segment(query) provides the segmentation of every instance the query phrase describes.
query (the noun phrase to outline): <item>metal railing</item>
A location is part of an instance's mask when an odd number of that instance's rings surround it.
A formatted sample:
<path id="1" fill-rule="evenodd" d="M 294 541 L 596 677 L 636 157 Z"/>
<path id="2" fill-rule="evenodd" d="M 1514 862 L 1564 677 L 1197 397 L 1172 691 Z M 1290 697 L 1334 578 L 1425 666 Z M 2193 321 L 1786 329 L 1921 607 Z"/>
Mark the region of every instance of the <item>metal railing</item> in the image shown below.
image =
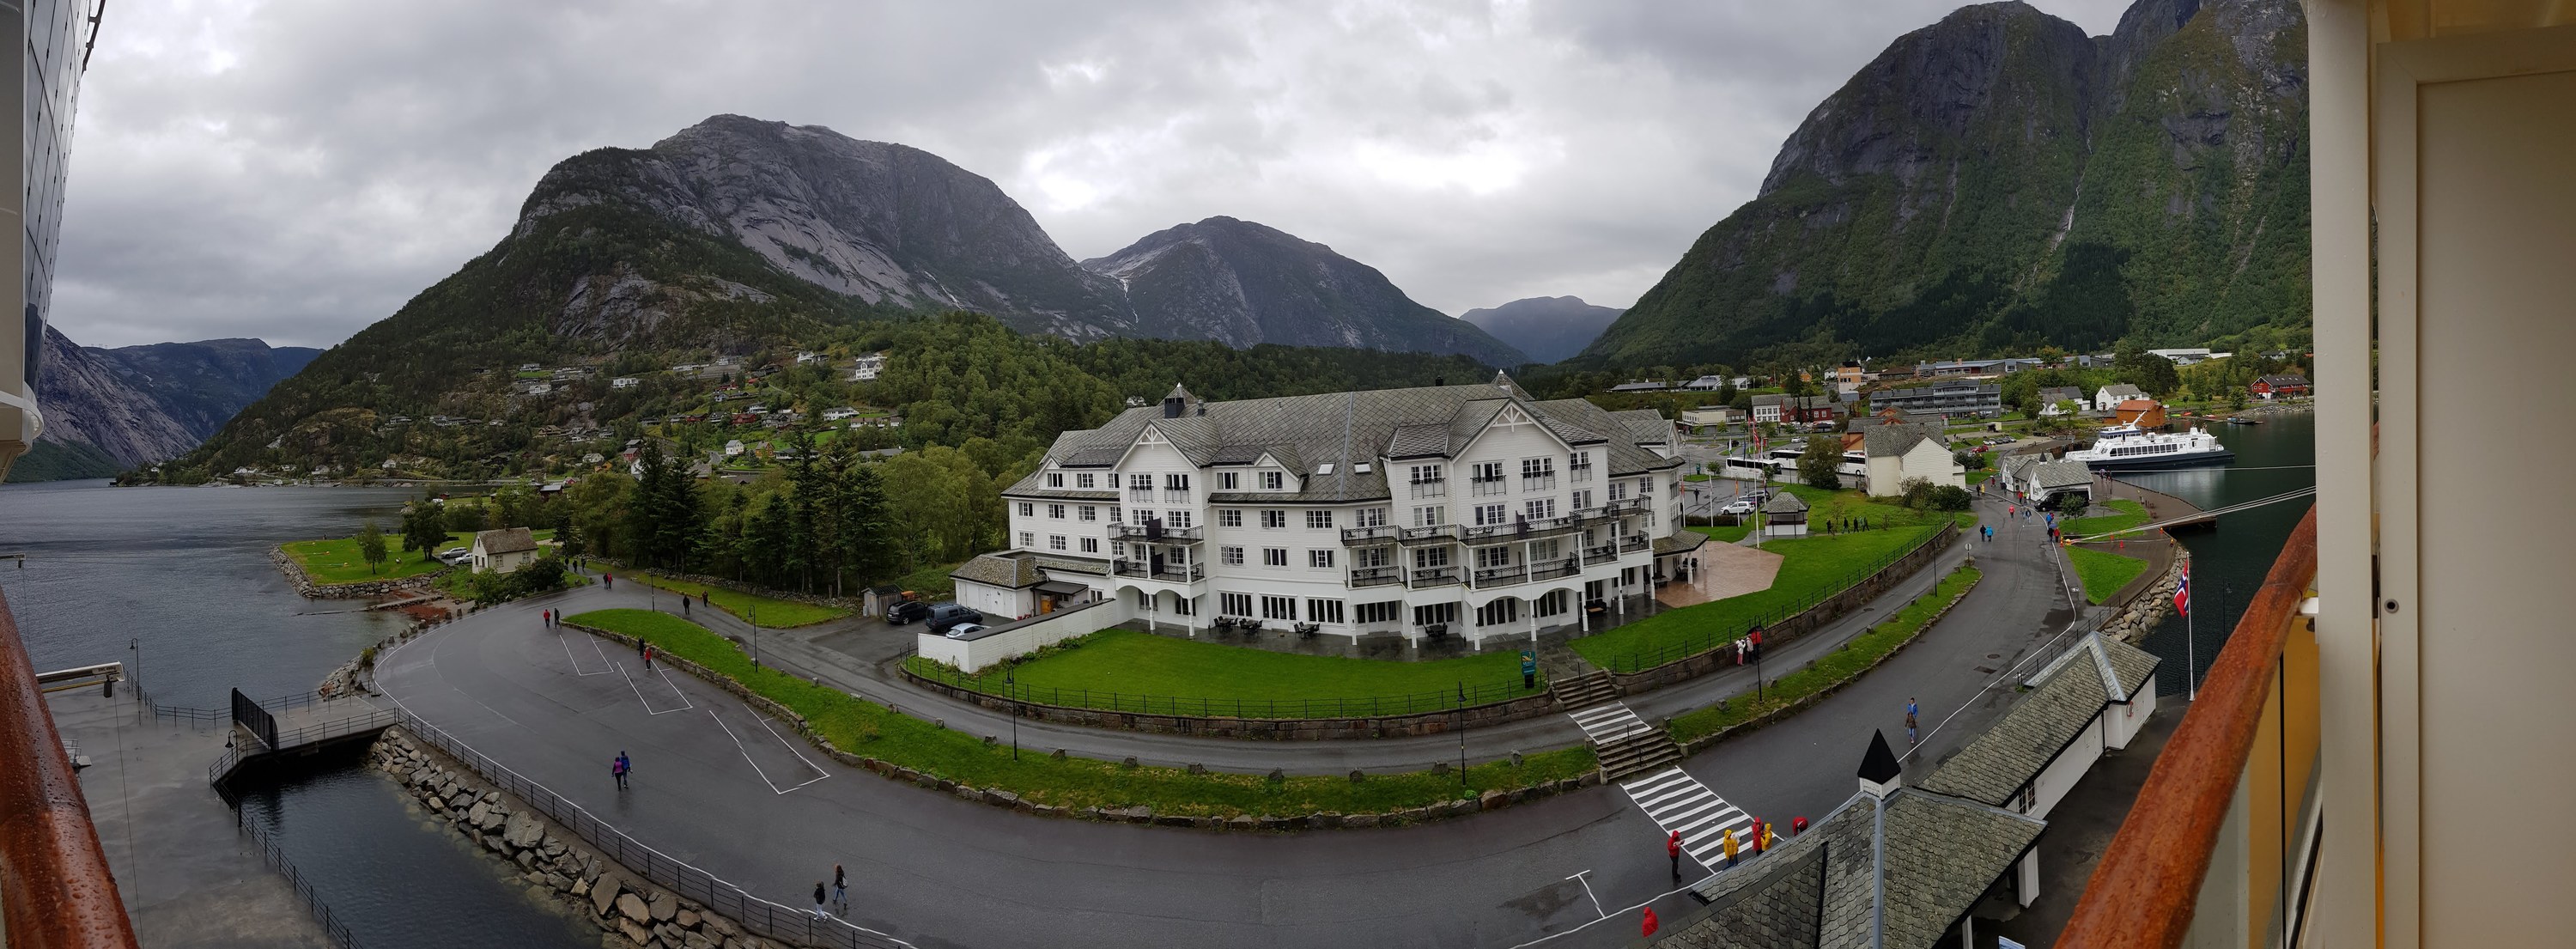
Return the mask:
<path id="1" fill-rule="evenodd" d="M 1650 548 L 1653 540 L 1645 534 L 1636 534 L 1621 538 L 1619 544 L 1620 551 L 1624 553 L 1632 553 Z"/>
<path id="2" fill-rule="evenodd" d="M 1204 579 L 1204 564 L 1188 564 L 1185 569 L 1178 569 L 1168 566 L 1158 569 L 1137 561 L 1117 560 L 1112 563 L 1112 573 L 1118 576 L 1184 583 L 1198 582 Z"/>
<path id="3" fill-rule="evenodd" d="M 931 662 L 907 663 L 906 669 L 926 680 L 975 693 L 1030 704 L 1141 714 L 1206 717 L 1293 719 L 1379 717 L 1449 711 L 1461 708 L 1460 689 L 1382 696 L 1314 698 L 1241 697 L 1177 697 L 1036 686 L 1006 682 L 1001 674 L 969 675 Z M 1523 689 L 1519 678 L 1464 686 L 1465 706 L 1483 705 L 1546 694 L 1547 683 L 1543 675 L 1534 688 Z"/>
<path id="4" fill-rule="evenodd" d="M 1346 545 L 1373 542 L 1390 541 L 1396 539 L 1401 529 L 1390 525 L 1375 525 L 1347 528 L 1341 530 L 1341 539 Z"/>
<path id="5" fill-rule="evenodd" d="M 1155 542 L 1194 542 L 1202 539 L 1203 528 L 1198 526 L 1182 527 L 1173 527 L 1157 522 L 1144 524 L 1122 523 L 1111 525 L 1111 535 L 1121 539 Z"/>
<path id="6" fill-rule="evenodd" d="M 1531 565 L 1528 578 L 1533 582 L 1546 580 L 1571 575 L 1580 571 L 1581 565 L 1577 559 L 1569 557 Z"/>
<path id="7" fill-rule="evenodd" d="M 1778 604 L 1751 618 L 1733 623 L 1703 625 L 1674 642 L 1652 649 L 1645 649 L 1614 657 L 1604 664 L 1614 674 L 1631 674 L 1671 663 L 1729 644 L 1744 636 L 1755 626 L 1770 627 L 1806 611 L 1852 588 L 1880 572 L 1955 533 L 1955 526 L 1932 531 L 1920 542 L 1885 556 L 1868 565 L 1852 569 L 1834 583 L 1795 601 Z"/>
<path id="8" fill-rule="evenodd" d="M 403 721 L 397 711 L 379 709 L 365 714 L 338 720 L 310 725 L 276 734 L 273 745 L 266 747 L 230 747 L 208 768 L 209 785 L 221 789 L 233 769 L 244 759 L 261 754 L 292 749 L 361 733 L 381 730 Z"/>
<path id="9" fill-rule="evenodd" d="M 2097 866 L 2060 938 L 2063 945 L 2171 949 L 2184 943 L 2297 945 L 2302 938 L 2304 879 L 2314 872 L 2312 835 L 2324 815 L 2312 808 L 2319 749 L 2319 654 L 2313 622 L 2300 614 L 2315 579 L 2318 561 L 2316 512 L 2312 507 L 2293 532 L 2207 674 Z"/>
<path id="10" fill-rule="evenodd" d="M 671 857 L 640 842 L 535 781 L 516 773 L 406 710 L 400 723 L 417 738 L 439 748 L 530 808 L 555 821 L 625 868 L 676 894 L 700 902 L 716 914 L 731 919 L 756 935 L 793 944 L 853 949 L 913 949 L 909 943 L 838 919 L 818 916 L 813 912 L 759 898 L 704 870 Z"/>
<path id="11" fill-rule="evenodd" d="M 1395 567 L 1368 567 L 1355 569 L 1351 571 L 1348 585 L 1354 588 L 1363 588 L 1398 583 L 1403 581 L 1402 569 Z"/>
<path id="12" fill-rule="evenodd" d="M 1523 492 L 1550 490 L 1556 487 L 1557 481 L 1556 476 L 1552 473 L 1533 476 L 1524 475 L 1521 479 Z"/>
<path id="13" fill-rule="evenodd" d="M 340 949 L 358 949 L 360 944 L 349 930 L 328 907 L 308 879 L 259 825 L 246 819 L 237 807 L 235 812 L 237 832 L 248 837 L 271 869 L 284 877 L 298 897 L 303 900 L 331 945 Z"/>
<path id="14" fill-rule="evenodd" d="M 1470 478 L 1471 496 L 1479 497 L 1500 495 L 1508 493 L 1508 483 L 1502 478 Z"/>
<path id="15" fill-rule="evenodd" d="M 1400 542 L 1406 544 L 1437 543 L 1455 541 L 1458 527 L 1452 523 L 1426 526 L 1405 528 L 1400 529 L 1398 536 Z"/>
<path id="16" fill-rule="evenodd" d="M 1447 567 L 1415 569 L 1411 571 L 1411 586 L 1415 588 L 1435 587 L 1455 584 L 1460 582 L 1459 569 L 1454 566 Z"/>
<path id="17" fill-rule="evenodd" d="M 1583 562 L 1587 565 L 1598 565 L 1615 561 L 1619 555 L 1616 545 L 1604 545 L 1585 548 L 1582 554 Z"/>
<path id="18" fill-rule="evenodd" d="M 0 597 L 0 829 L 0 868 L 0 918 L 5 918 L 0 944 L 27 949 L 87 949 L 136 946 L 136 939 L 82 796 L 80 782 L 46 705 L 4 595 Z"/>
<path id="19" fill-rule="evenodd" d="M 1410 498 L 1415 499 L 1442 498 L 1447 496 L 1446 479 L 1430 479 L 1410 482 Z"/>
<path id="20" fill-rule="evenodd" d="M 1527 567 L 1515 565 L 1506 567 L 1476 569 L 1473 573 L 1473 586 L 1478 589 L 1518 584 L 1527 580 Z"/>

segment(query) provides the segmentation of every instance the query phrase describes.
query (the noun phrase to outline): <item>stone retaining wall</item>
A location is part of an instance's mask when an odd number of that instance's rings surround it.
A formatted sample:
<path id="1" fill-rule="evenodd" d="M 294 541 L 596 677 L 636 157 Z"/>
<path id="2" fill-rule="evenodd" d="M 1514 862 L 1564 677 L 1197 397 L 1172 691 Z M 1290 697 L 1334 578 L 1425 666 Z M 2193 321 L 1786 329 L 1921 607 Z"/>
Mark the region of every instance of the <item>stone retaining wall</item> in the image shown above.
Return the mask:
<path id="1" fill-rule="evenodd" d="M 303 597 L 317 599 L 358 599 L 402 591 L 428 589 L 436 579 L 451 567 L 409 577 L 332 585 L 317 584 L 294 558 L 283 551 L 282 545 L 276 545 L 268 552 L 272 561 Z"/>
<path id="2" fill-rule="evenodd" d="M 2135 597 L 2122 604 L 2113 606 L 2111 614 L 2099 627 L 2101 633 L 2132 644 L 2141 640 L 2170 613 L 2173 607 L 2172 596 L 2188 563 L 2188 557 L 2175 557 L 2165 571 Z"/>
<path id="3" fill-rule="evenodd" d="M 1806 710 L 1841 690 L 1901 652 L 1933 627 L 1954 607 L 1978 586 L 1972 584 L 1951 599 L 1916 629 L 1915 634 L 1849 677 L 1802 697 L 1774 710 L 1682 744 L 1682 751 L 1685 756 L 1694 754 L 1729 738 L 1756 730 Z M 1975 559 L 1971 555 L 1966 564 L 1973 565 Z"/>
<path id="4" fill-rule="evenodd" d="M 819 734 L 803 716 L 732 679 L 675 654 L 657 653 L 657 659 L 722 689 L 761 712 L 788 723 L 822 753 L 843 764 L 967 800 L 1042 816 L 1216 830 L 1275 831 L 1396 826 L 1476 813 L 1601 783 L 1598 768 L 1576 777 L 1509 791 L 1485 791 L 1478 797 L 1376 814 L 1315 813 L 1289 816 L 1245 815 L 1226 817 L 1156 814 L 1148 807 L 1115 808 L 1058 806 L 1035 803 L 1003 788 L 978 788 L 888 761 L 841 750 Z M 633 647 L 636 637 L 566 621 L 562 625 Z M 1137 767 L 1135 757 L 1120 762 L 1124 767 Z M 1354 782 L 1365 780 L 1365 773 L 1352 771 Z M 998 744 L 997 736 L 985 736 L 986 745 Z M 1447 764 L 1433 766 L 1434 773 L 1446 772 Z M 1272 779 L 1285 778 L 1282 772 L 1273 770 Z M 1058 748 L 1052 756 L 1063 758 L 1066 752 Z"/>
<path id="5" fill-rule="evenodd" d="M 1459 709 L 1393 716 L 1295 719 L 1138 713 L 1017 701 L 925 678 L 904 667 L 902 674 L 916 686 L 996 711 L 1018 710 L 1024 717 L 1044 721 L 1154 733 L 1268 740 L 1324 740 L 1422 736 L 1448 733 L 1457 727 L 1475 728 L 1555 714 L 1554 698 L 1545 693 Z"/>
<path id="6" fill-rule="evenodd" d="M 1765 627 L 1764 648 L 1768 652 L 1793 642 L 1845 614 L 1872 601 L 1932 561 L 1963 537 L 1954 520 L 1906 555 L 1857 584 L 1797 614 Z M 1635 673 L 1612 673 L 1618 694 L 1625 696 L 1638 694 L 1734 666 L 1730 644 L 1721 643 L 1708 650 Z"/>
<path id="7" fill-rule="evenodd" d="M 434 816 L 502 862 L 514 864 L 533 894 L 567 907 L 573 914 L 600 927 L 605 944 L 680 949 L 782 949 L 781 943 L 749 934 L 735 921 L 710 913 L 704 905 L 638 881 L 573 834 L 529 807 L 510 808 L 503 795 L 470 769 L 436 749 L 411 740 L 400 726 L 387 730 L 372 748 L 370 764 L 389 774 Z"/>

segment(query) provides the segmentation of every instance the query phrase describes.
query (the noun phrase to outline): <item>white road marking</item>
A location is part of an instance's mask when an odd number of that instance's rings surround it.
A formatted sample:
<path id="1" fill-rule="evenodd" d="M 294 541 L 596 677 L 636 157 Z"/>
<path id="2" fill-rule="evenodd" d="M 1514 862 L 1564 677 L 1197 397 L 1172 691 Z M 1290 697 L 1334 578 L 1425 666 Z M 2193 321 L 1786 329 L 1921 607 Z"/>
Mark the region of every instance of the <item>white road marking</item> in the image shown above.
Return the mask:
<path id="1" fill-rule="evenodd" d="M 1664 832 L 1681 831 L 1683 851 L 1701 866 L 1713 870 L 1723 865 L 1723 833 L 1730 829 L 1738 831 L 1739 854 L 1750 853 L 1750 841 L 1744 835 L 1750 828 L 1753 818 L 1727 802 L 1677 766 L 1620 785 Z"/>
<path id="2" fill-rule="evenodd" d="M 571 664 L 577 677 L 604 674 L 610 671 L 610 661 L 606 659 L 598 644 L 597 637 L 583 636 L 592 642 L 595 651 L 603 661 L 603 669 L 590 672 L 582 672 L 569 647 L 568 639 L 558 632 L 558 639 L 564 646 L 568 660 Z"/>
<path id="3" fill-rule="evenodd" d="M 679 708 L 655 710 L 636 684 L 631 674 L 622 663 L 615 663 L 618 669 L 628 682 L 649 715 L 657 715 L 688 710 L 695 707 L 692 703 Z M 670 687 L 676 694 L 678 691 L 675 685 L 670 685 L 666 679 L 666 686 Z M 685 694 L 680 694 L 683 701 L 687 701 Z"/>
<path id="4" fill-rule="evenodd" d="M 1579 881 L 1595 908 L 1597 914 L 1604 919 L 1608 916 L 1594 892 L 1589 886 L 1586 876 L 1590 871 L 1587 869 L 1564 879 Z"/>
<path id="5" fill-rule="evenodd" d="M 787 789 L 791 790 L 830 777 L 831 773 L 803 755 L 796 742 L 789 741 L 777 733 L 767 719 L 745 705 L 744 710 L 748 714 L 794 755 L 820 776 Z"/>
<path id="6" fill-rule="evenodd" d="M 1565 713 L 1580 726 L 1591 741 L 1600 744 L 1640 734 L 1652 733 L 1655 729 L 1640 718 L 1622 702 L 1614 701 Z"/>
<path id="7" fill-rule="evenodd" d="M 708 709 L 711 717 L 737 745 L 739 751 L 764 782 L 772 789 L 774 794 L 782 795 L 829 776 L 828 774 L 785 788 L 781 788 L 773 781 L 768 778 L 765 772 L 749 754 L 738 735 L 732 732 L 729 726 L 722 722 L 721 717 L 714 709 Z M 759 717 L 755 714 L 755 720 Z M 809 767 L 812 762 L 808 761 Z"/>

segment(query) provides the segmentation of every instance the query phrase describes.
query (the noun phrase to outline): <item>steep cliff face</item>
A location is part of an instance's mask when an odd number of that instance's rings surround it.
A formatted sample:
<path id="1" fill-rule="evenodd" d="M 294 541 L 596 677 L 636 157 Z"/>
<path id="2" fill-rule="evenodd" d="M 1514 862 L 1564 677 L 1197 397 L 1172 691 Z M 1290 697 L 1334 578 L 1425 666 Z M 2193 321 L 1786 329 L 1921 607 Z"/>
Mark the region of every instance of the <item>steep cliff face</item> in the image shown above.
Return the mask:
<path id="1" fill-rule="evenodd" d="M 2303 24 L 2292 0 L 2139 0 L 2110 37 L 2086 38 L 2078 27 L 2017 2 L 1969 6 L 1899 39 L 1814 110 L 1784 144 L 1757 197 L 1717 224 L 1584 355 L 1591 362 L 1635 364 L 1759 359 L 1766 355 L 1878 355 L 1933 348 L 2101 347 L 2123 337 L 2183 345 L 2271 324 L 2306 325 Z"/>
<path id="2" fill-rule="evenodd" d="M 307 347 L 271 347 L 261 340 L 237 338 L 85 350 L 104 357 L 122 380 L 153 398 L 161 410 L 198 441 L 213 435 L 224 423 L 279 382 L 301 370 L 322 351 Z"/>
<path id="3" fill-rule="evenodd" d="M 78 347 L 50 325 L 45 332 L 38 396 L 45 418 L 45 430 L 39 442 L 83 446 L 128 468 L 177 456 L 194 447 L 201 439 L 162 409 L 159 401 L 127 380 L 109 353 Z M 67 476 L 97 476 L 115 473 L 79 470 Z"/>
<path id="4" fill-rule="evenodd" d="M 228 339 L 104 349 L 81 347 L 49 325 L 44 340 L 38 391 L 47 426 L 37 445 L 9 474 L 13 482 L 108 476 L 175 457 L 192 449 L 279 380 L 301 369 L 319 350 L 299 347 L 270 347 L 257 339 Z"/>
<path id="5" fill-rule="evenodd" d="M 1528 355 L 1533 360 L 1552 363 L 1572 357 L 1584 349 L 1623 312 L 1619 309 L 1592 305 L 1575 296 L 1525 298 L 1490 308 L 1472 309 L 1459 317 Z"/>
<path id="6" fill-rule="evenodd" d="M 1413 301 L 1376 269 L 1343 256 L 1329 248 L 1259 224 L 1220 216 L 1154 233 L 1111 255 L 1083 262 L 1083 268 L 1116 281 L 1133 315 L 1128 334 L 1183 339 L 1213 339 L 1240 348 L 1262 343 L 1465 354 L 1493 366 L 1513 366 L 1525 360 L 1520 352 L 1475 327 Z"/>

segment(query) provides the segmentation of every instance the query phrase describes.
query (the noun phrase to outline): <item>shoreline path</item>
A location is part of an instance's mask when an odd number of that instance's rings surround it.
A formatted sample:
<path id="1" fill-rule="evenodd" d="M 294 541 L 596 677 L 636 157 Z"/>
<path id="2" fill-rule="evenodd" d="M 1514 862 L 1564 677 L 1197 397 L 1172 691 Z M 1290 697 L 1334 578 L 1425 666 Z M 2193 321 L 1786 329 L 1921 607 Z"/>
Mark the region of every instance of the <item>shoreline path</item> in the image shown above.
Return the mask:
<path id="1" fill-rule="evenodd" d="M 647 673 L 631 653 L 577 632 L 544 630 L 537 612 L 644 605 L 642 592 L 629 583 L 612 591 L 593 586 L 482 611 L 405 643 L 378 661 L 377 686 L 402 707 L 649 844 L 759 895 L 795 906 L 837 862 L 851 871 L 851 921 L 922 946 L 1365 945 L 1486 947 L 1626 945 L 1642 902 L 1668 917 L 1692 905 L 1672 884 L 1663 854 L 1664 829 L 1619 787 L 1605 785 L 1466 818 L 1401 828 L 1254 835 L 1043 818 L 956 799 L 834 763 L 718 688 L 682 674 Z M 1901 737 L 1903 703 L 1918 697 L 1925 709 L 1925 756 L 1952 751 L 2002 710 L 2012 691 L 1994 684 L 2020 673 L 2072 623 L 2056 552 L 2037 528 L 2001 526 L 1991 544 L 1968 538 L 1876 604 L 1773 656 L 1775 674 L 1805 661 L 1796 646 L 1825 650 L 1925 590 L 1964 555 L 1976 555 L 1987 579 L 1921 639 L 1870 674 L 1800 715 L 1688 758 L 1681 769 L 1738 809 L 1768 818 L 1819 817 L 1855 791 L 1853 772 L 1873 727 Z M 1130 733 L 1022 721 L 1022 747 L 1243 770 L 1321 773 L 1455 761 L 1456 737 L 1328 742 L 1253 742 Z M 1007 734 L 1008 718 L 865 672 L 879 665 L 820 646 L 794 631 L 762 634 L 763 659 L 976 734 Z M 1581 741 L 1581 728 L 1562 714 L 1471 732 L 1469 754 L 1480 760 Z M 1731 671 L 1627 700 L 1642 716 L 1665 717 L 1750 687 L 1749 672 Z M 632 791 L 617 792 L 606 763 L 622 750 L 635 760 Z M 1909 778 L 1928 772 L 1928 757 L 1908 761 Z M 723 615 L 695 617 L 735 636 Z"/>

